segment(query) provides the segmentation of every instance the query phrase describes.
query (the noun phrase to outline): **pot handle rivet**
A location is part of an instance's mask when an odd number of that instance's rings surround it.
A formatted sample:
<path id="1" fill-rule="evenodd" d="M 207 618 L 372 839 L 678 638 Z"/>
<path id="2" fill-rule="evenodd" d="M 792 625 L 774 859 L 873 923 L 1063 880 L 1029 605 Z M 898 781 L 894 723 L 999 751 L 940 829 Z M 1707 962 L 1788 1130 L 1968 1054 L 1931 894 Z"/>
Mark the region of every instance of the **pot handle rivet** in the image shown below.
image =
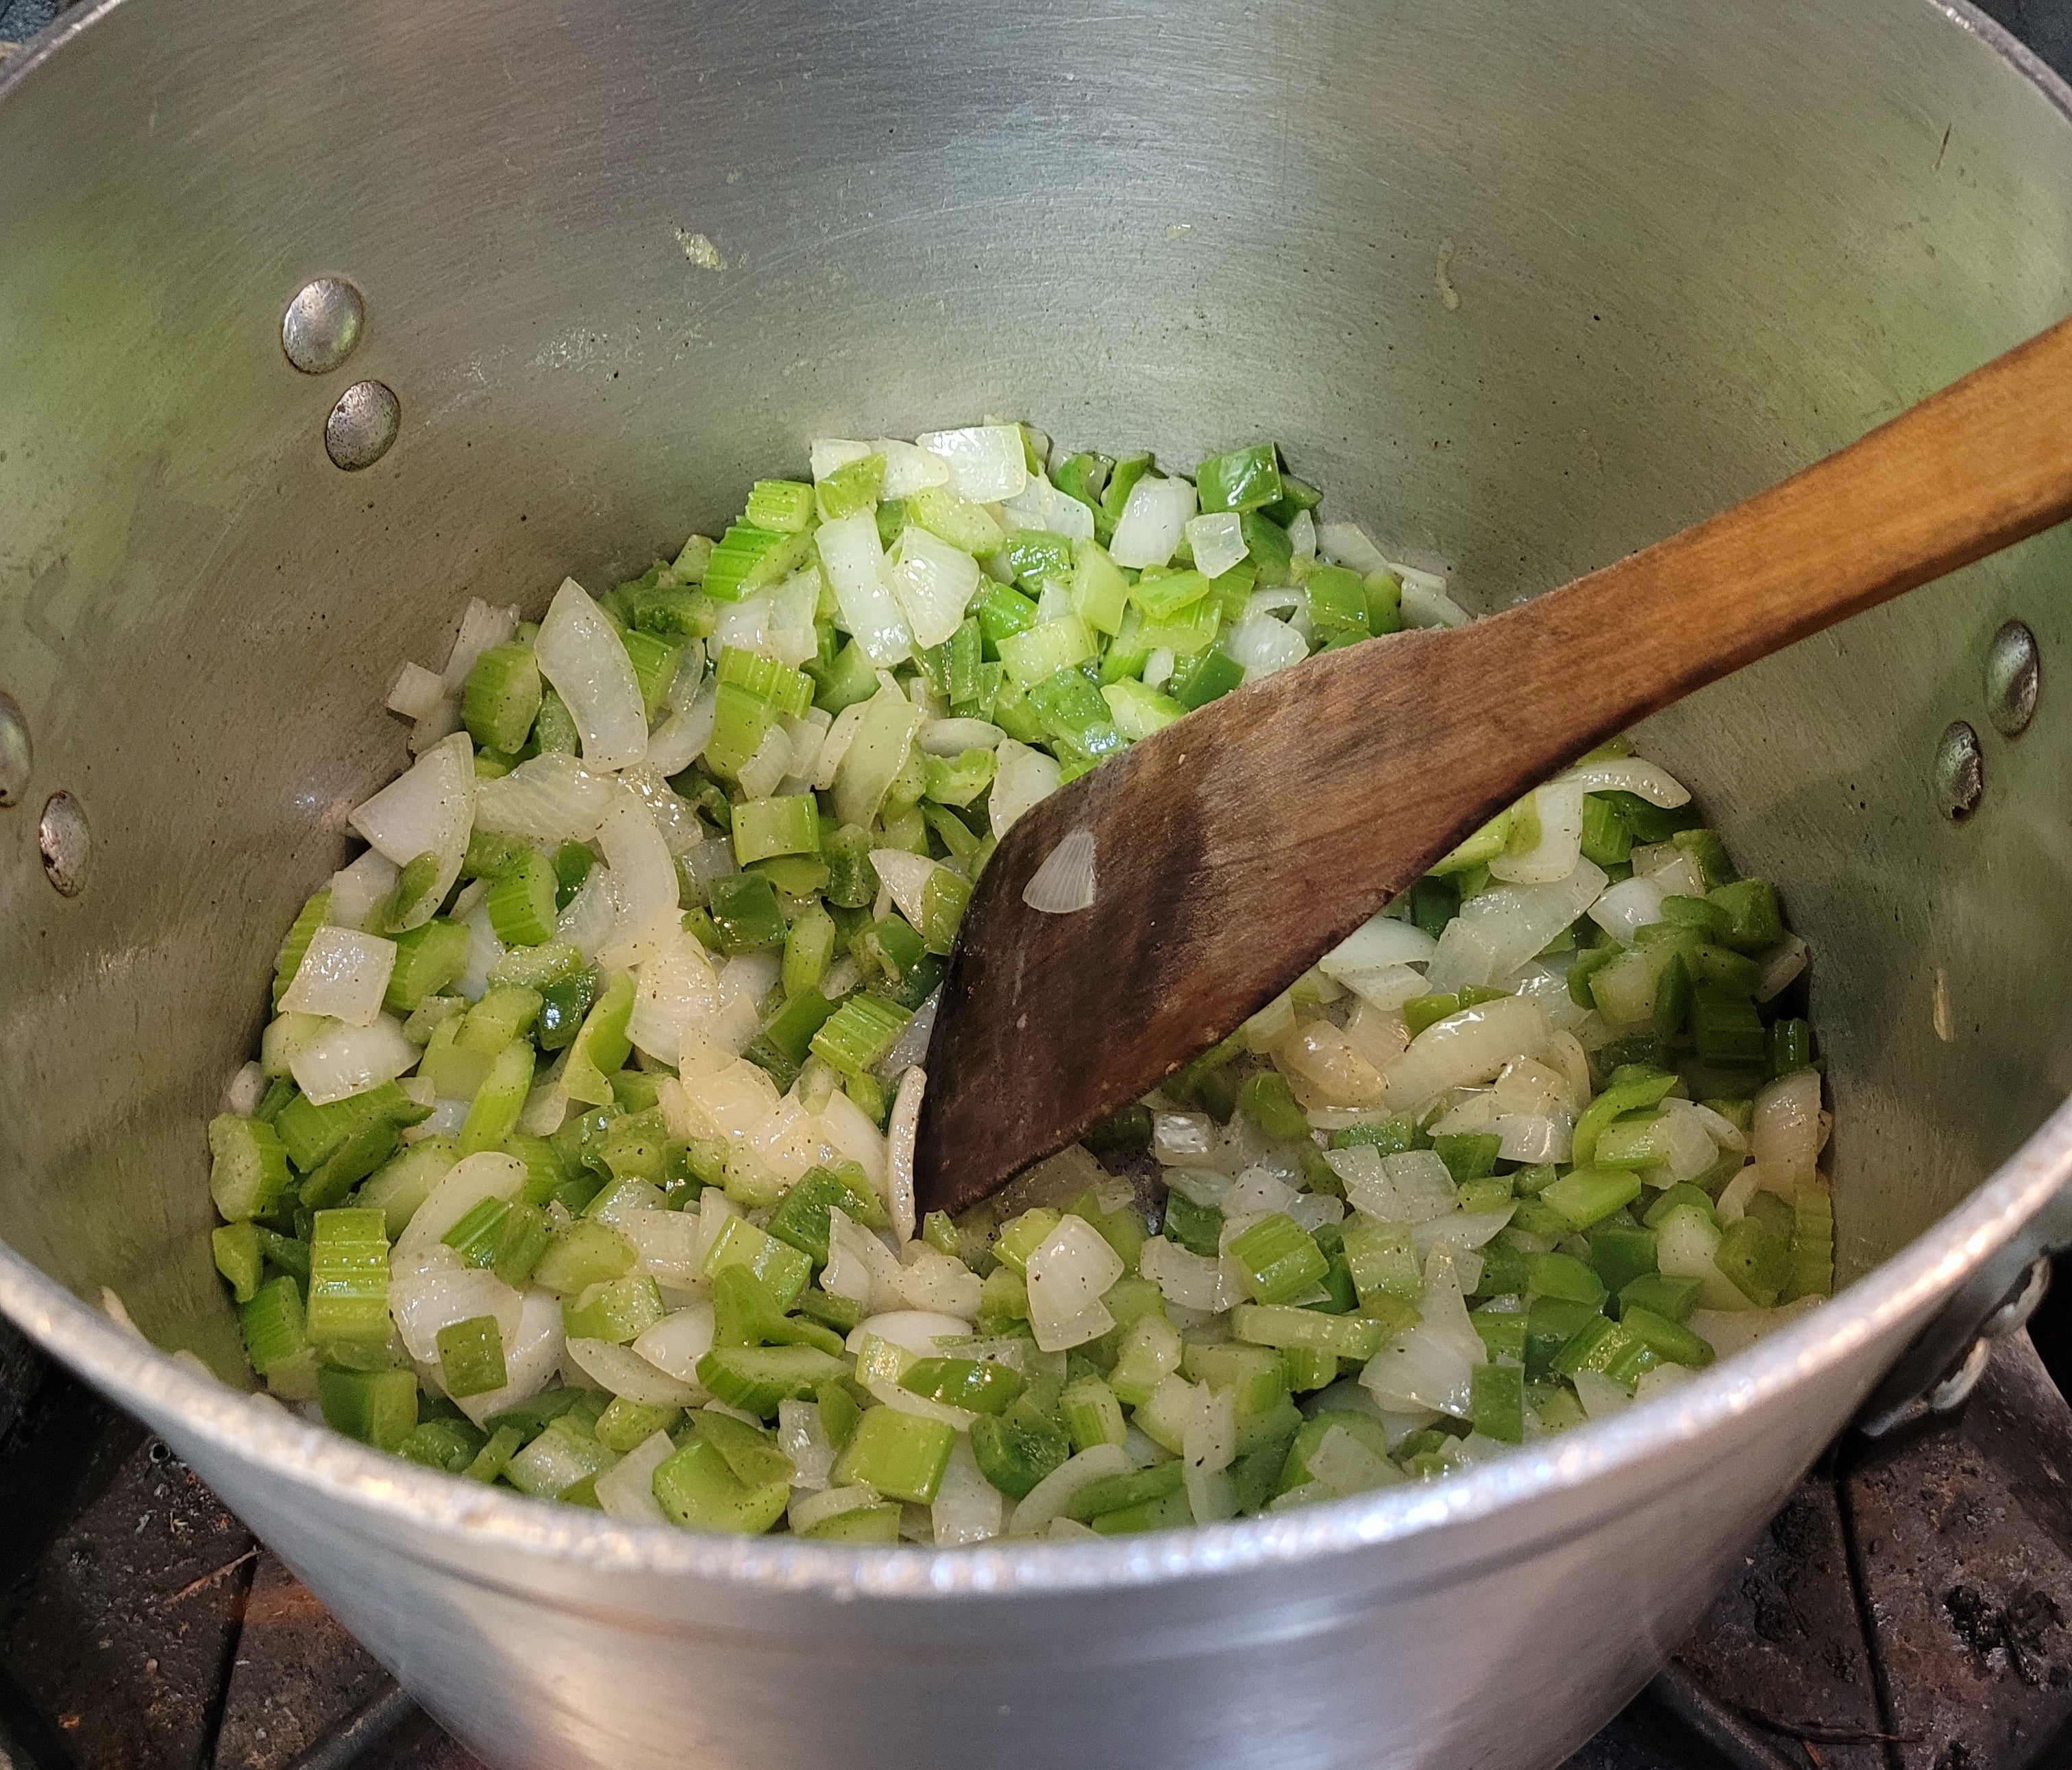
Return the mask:
<path id="1" fill-rule="evenodd" d="M 2009 620 L 2000 627 L 1990 643 L 1984 674 L 1988 715 L 1995 729 L 2004 737 L 2014 738 L 2025 730 L 2034 716 L 2040 680 L 2038 648 L 2033 631 L 2020 620 Z"/>
<path id="2" fill-rule="evenodd" d="M 0 808 L 17 805 L 27 792 L 32 763 L 32 750 L 27 724 L 18 703 L 3 691 L 0 691 Z"/>
<path id="3" fill-rule="evenodd" d="M 400 426 L 400 401 L 389 387 L 377 381 L 362 381 L 347 388 L 332 409 L 325 426 L 325 447 L 331 461 L 342 470 L 357 471 L 372 466 L 386 454 L 395 441 Z"/>
<path id="4" fill-rule="evenodd" d="M 45 871 L 54 888 L 68 898 L 78 895 L 84 885 L 92 840 L 84 809 L 75 795 L 61 790 L 51 796 L 45 805 L 39 828 L 39 846 Z"/>
<path id="5" fill-rule="evenodd" d="M 1932 770 L 1933 783 L 1938 803 L 1945 815 L 1954 821 L 1963 821 L 1975 810 L 1982 798 L 1984 785 L 1983 757 L 1976 731 L 1969 723 L 1960 720 L 1948 726 L 1938 743 Z"/>
<path id="6" fill-rule="evenodd" d="M 339 367 L 353 352 L 360 339 L 365 315 L 362 298 L 354 285 L 337 278 L 320 278 L 305 285 L 290 302 L 283 315 L 281 331 L 283 350 L 290 363 L 300 372 L 313 375 L 324 374 Z"/>

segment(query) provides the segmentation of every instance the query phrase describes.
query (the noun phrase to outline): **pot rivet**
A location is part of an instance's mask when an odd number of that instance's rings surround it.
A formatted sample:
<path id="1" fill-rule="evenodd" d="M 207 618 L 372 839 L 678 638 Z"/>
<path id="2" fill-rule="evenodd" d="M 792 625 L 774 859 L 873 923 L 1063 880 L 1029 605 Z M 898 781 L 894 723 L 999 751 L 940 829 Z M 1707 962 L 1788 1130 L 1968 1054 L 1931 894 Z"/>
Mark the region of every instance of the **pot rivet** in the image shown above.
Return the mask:
<path id="1" fill-rule="evenodd" d="M 1982 798 L 1984 784 L 1982 755 L 1975 731 L 1967 722 L 1958 721 L 1947 727 L 1938 745 L 1933 768 L 1934 784 L 1938 801 L 1947 817 L 1962 821 L 1975 811 Z"/>
<path id="2" fill-rule="evenodd" d="M 32 751 L 27 725 L 18 704 L 6 694 L 0 691 L 0 808 L 16 805 L 26 791 L 31 769 Z"/>
<path id="3" fill-rule="evenodd" d="M 347 388 L 332 410 L 325 425 L 325 448 L 334 463 L 343 470 L 356 471 L 371 466 L 385 454 L 395 441 L 400 425 L 400 403 L 392 389 L 377 381 L 362 381 Z"/>
<path id="4" fill-rule="evenodd" d="M 364 315 L 363 299 L 355 286 L 339 278 L 322 278 L 307 283 L 290 302 L 282 321 L 282 344 L 288 360 L 298 371 L 314 375 L 326 373 L 339 367 L 356 348 L 360 336 Z"/>
<path id="5" fill-rule="evenodd" d="M 53 794 L 44 807 L 39 832 L 39 845 L 45 871 L 53 887 L 64 896 L 77 896 L 84 886 L 92 838 L 80 801 L 68 791 Z"/>
<path id="6" fill-rule="evenodd" d="M 2029 627 L 2017 619 L 2003 624 L 1992 639 L 1987 655 L 1984 682 L 1988 713 L 1993 727 L 2004 736 L 2013 738 L 2026 729 L 2034 714 L 2039 683 L 2039 660 L 2036 640 Z"/>

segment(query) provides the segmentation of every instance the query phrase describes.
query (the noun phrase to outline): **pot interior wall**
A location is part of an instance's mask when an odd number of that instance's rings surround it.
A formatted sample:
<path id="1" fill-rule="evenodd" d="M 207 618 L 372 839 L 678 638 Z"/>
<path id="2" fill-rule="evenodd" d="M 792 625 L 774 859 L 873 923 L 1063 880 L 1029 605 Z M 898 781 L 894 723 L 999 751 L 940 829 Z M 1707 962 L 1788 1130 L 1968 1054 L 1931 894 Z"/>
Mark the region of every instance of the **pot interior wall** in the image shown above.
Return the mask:
<path id="1" fill-rule="evenodd" d="M 234 1332 L 209 1268 L 199 1126 L 255 1035 L 265 959 L 295 904 L 339 861 L 346 811 L 405 761 L 402 729 L 379 710 L 399 660 L 437 661 L 466 593 L 540 607 L 566 570 L 597 589 L 731 512 L 750 477 L 799 462 L 807 440 L 1015 413 L 1074 445 L 1150 445 L 1171 462 L 1263 434 L 1410 559 L 1449 567 L 1464 601 L 1498 607 L 1672 530 L 1840 443 L 2066 311 L 2071 149 L 2063 118 L 1987 44 L 1913 0 L 1687 10 L 1558 0 L 1333 6 L 1288 0 L 946 9 L 901 0 L 844 8 L 627 0 L 586 18 L 540 2 L 128 0 L 15 82 L 0 109 L 0 160 L 36 171 L 0 191 L 0 678 L 27 710 L 38 753 L 28 802 L 0 815 L 0 1235 L 72 1286 L 113 1285 L 153 1336 L 235 1364 Z M 1811 994 L 1835 1083 L 1843 1261 L 1858 1271 L 1930 1223 L 2014 1147 L 2071 1084 L 2062 944 L 2066 541 L 2051 535 L 1722 685 L 1655 722 L 1650 742 L 1701 789 L 1747 865 L 1774 875 L 1816 955 Z M 280 310 L 307 276 L 349 275 L 368 298 L 367 339 L 343 373 L 303 377 L 280 354 Z M 1986 640 L 2009 613 L 2029 620 L 2044 648 L 2042 716 L 2011 747 L 1986 727 L 1980 682 Z M 330 402 L 361 374 L 401 396 L 402 440 L 367 472 L 335 471 L 319 441 Z M 35 808 L 60 786 L 80 796 L 96 837 L 84 895 L 60 900 L 37 864 Z M 1958 717 L 1986 735 L 1985 805 L 1962 826 L 1942 818 L 1928 786 L 1934 739 Z"/>

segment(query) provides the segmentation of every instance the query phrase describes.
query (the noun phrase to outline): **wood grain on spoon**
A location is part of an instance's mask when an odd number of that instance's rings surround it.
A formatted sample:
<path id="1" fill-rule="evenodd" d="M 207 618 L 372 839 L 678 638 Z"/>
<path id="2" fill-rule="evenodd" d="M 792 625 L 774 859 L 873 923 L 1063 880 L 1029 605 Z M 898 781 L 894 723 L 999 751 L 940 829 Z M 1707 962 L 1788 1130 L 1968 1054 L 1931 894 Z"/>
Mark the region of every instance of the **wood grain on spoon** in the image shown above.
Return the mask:
<path id="1" fill-rule="evenodd" d="M 1030 810 L 1002 841 L 976 886 L 944 982 L 919 1130 L 915 1188 L 923 1208 L 962 1209 L 1154 1085 L 1267 1003 L 1330 949 L 1490 817 L 1597 743 L 1698 688 L 1819 630 L 2045 529 L 2072 512 L 2072 320 L 2004 355 L 1834 455 L 1719 516 L 1519 607 L 1455 630 L 1414 632 L 1322 654 L 1217 701 L 1143 741 Z M 1082 827 L 1095 835 L 1097 897 L 1090 908 L 1059 916 L 1028 909 L 1022 888 L 1060 839 Z"/>

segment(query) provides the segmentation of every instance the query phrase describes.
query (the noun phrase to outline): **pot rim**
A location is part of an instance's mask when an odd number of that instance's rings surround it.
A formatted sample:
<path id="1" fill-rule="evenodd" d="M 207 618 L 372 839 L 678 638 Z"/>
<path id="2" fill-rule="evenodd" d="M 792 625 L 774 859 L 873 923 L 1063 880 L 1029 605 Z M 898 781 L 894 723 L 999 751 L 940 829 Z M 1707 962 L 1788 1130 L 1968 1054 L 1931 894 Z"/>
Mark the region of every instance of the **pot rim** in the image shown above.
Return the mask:
<path id="1" fill-rule="evenodd" d="M 574 1569 L 699 1580 L 738 1587 L 885 1599 L 1124 1589 L 1265 1567 L 1282 1567 L 1416 1537 L 1581 1490 L 1678 1445 L 1720 1433 L 1851 1359 L 1860 1348 L 1917 1323 L 2024 1229 L 2072 1179 L 2072 1101 L 2067 1101 L 1972 1194 L 1907 1246 L 1805 1318 L 1679 1385 L 1671 1398 L 1577 1429 L 1432 1484 L 1408 1484 L 1278 1514 L 1128 1538 L 995 1543 L 951 1550 L 851 1546 L 786 1537 L 738 1537 L 616 1523 L 593 1511 L 537 1501 L 422 1468 L 303 1422 L 267 1397 L 244 1395 L 141 1338 L 0 1242 L 0 1311 L 37 1343 L 132 1412 L 177 1420 L 198 1439 L 290 1485 L 312 1490 L 373 1523 L 402 1527 L 405 1551 L 422 1559 L 424 1538 L 445 1535 Z M 1958 28 L 1980 38 L 2072 121 L 2072 87 L 1967 0 L 1924 0 Z M 88 0 L 0 70 L 0 101 L 60 49 L 115 10 L 124 0 Z M 450 1565 L 483 1584 L 475 1557 Z"/>

